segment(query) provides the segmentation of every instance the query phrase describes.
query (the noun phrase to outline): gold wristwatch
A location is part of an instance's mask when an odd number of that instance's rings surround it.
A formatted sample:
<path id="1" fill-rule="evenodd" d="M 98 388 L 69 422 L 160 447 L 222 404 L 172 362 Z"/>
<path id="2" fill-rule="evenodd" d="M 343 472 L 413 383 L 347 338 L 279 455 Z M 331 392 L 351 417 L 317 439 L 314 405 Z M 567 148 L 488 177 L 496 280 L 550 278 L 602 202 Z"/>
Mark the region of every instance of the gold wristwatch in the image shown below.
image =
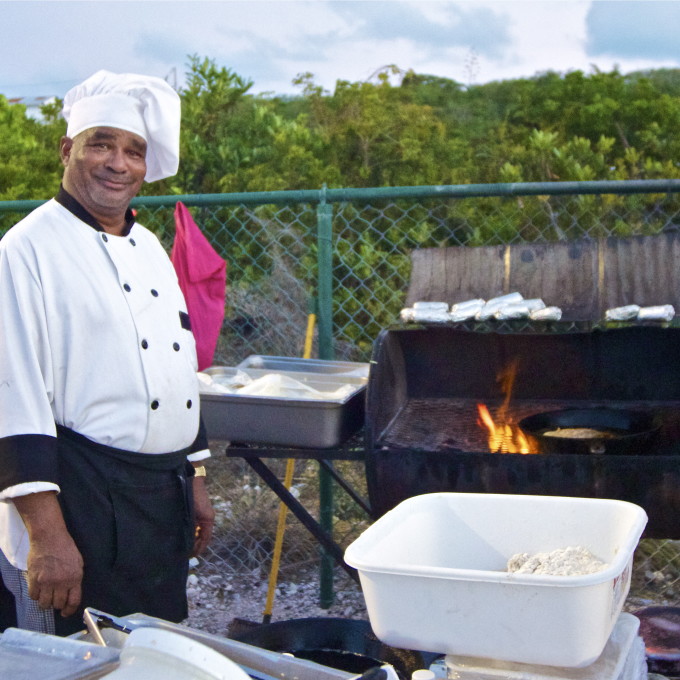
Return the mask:
<path id="1" fill-rule="evenodd" d="M 194 476 L 197 477 L 206 477 L 206 468 L 203 466 L 194 466 Z"/>

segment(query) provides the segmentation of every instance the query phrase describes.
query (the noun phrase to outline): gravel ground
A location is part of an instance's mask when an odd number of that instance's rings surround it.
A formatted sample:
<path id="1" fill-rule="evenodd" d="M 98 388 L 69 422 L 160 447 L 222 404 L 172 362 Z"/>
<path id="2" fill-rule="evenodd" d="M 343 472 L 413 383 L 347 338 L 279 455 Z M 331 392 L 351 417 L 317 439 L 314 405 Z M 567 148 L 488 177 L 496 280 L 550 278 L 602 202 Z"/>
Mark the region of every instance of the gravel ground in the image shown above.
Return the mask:
<path id="1" fill-rule="evenodd" d="M 190 575 L 187 589 L 190 613 L 185 625 L 214 634 L 227 635 L 233 620 L 243 620 L 259 624 L 263 622 L 263 614 L 266 604 L 268 577 L 257 574 L 237 576 L 203 573 L 198 571 Z M 334 602 L 330 608 L 320 608 L 319 603 L 319 585 L 318 570 L 310 569 L 296 576 L 296 583 L 279 579 L 271 618 L 272 622 L 297 618 L 320 617 L 339 617 L 349 619 L 367 619 L 363 596 L 358 585 L 341 570 L 334 574 Z"/>
<path id="2" fill-rule="evenodd" d="M 190 574 L 187 590 L 190 614 L 184 625 L 214 634 L 226 636 L 240 628 L 262 624 L 268 585 L 267 578 L 257 573 L 236 576 L 203 573 L 199 571 Z M 368 619 L 360 587 L 341 570 L 334 574 L 334 601 L 330 608 L 320 608 L 319 603 L 319 585 L 318 570 L 309 569 L 297 575 L 298 582 L 280 580 L 277 586 L 271 622 L 300 618 L 319 617 L 338 617 L 348 619 Z M 432 666 L 437 678 L 446 678 L 446 671 L 442 661 Z M 663 675 L 649 674 L 648 680 L 667 680 Z"/>

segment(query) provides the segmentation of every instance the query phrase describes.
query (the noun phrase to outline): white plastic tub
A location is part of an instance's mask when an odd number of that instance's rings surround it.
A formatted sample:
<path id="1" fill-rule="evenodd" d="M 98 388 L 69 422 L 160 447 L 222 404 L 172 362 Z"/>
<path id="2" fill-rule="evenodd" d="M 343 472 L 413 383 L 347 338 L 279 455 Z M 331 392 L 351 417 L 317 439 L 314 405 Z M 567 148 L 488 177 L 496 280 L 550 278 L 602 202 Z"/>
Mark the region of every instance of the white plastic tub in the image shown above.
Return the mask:
<path id="1" fill-rule="evenodd" d="M 377 637 L 389 645 L 403 648 L 524 663 L 578 668 L 594 662 L 603 650 L 629 591 L 633 553 L 648 519 L 642 507 L 618 500 L 495 494 L 435 493 L 409 498 L 379 519 L 348 547 L 344 560 L 358 570 L 371 624 Z M 537 553 L 578 545 L 583 546 L 609 565 L 602 571 L 589 575 L 561 576 L 507 573 L 507 559 L 518 552 Z"/>

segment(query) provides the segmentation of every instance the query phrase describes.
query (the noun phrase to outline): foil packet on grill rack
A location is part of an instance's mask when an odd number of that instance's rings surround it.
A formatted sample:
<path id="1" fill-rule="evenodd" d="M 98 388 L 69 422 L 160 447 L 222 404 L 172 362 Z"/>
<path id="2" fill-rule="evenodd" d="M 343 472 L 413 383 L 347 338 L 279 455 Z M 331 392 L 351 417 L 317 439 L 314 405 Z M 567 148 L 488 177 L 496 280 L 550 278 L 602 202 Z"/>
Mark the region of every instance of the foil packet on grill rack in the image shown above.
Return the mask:
<path id="1" fill-rule="evenodd" d="M 403 308 L 400 312 L 400 320 L 405 323 L 413 322 L 413 318 L 414 312 L 413 308 Z"/>
<path id="2" fill-rule="evenodd" d="M 637 314 L 637 320 L 644 321 L 672 321 L 675 316 L 675 310 L 673 305 L 667 304 L 657 306 L 641 307 Z"/>
<path id="3" fill-rule="evenodd" d="M 531 312 L 540 310 L 546 307 L 545 303 L 540 299 L 527 299 L 520 302 L 507 304 L 501 307 L 493 316 L 498 320 L 505 320 L 529 318 Z"/>
<path id="4" fill-rule="evenodd" d="M 450 321 L 448 313 L 449 307 L 448 303 L 436 301 L 418 301 L 413 304 L 412 308 L 405 308 L 401 310 L 400 315 L 401 320 L 405 322 L 424 322 L 441 323 Z"/>
<path id="5" fill-rule="evenodd" d="M 507 320 L 527 318 L 529 315 L 529 308 L 520 302 L 505 305 L 500 308 L 493 314 L 493 318 L 500 320 Z"/>
<path id="6" fill-rule="evenodd" d="M 534 321 L 559 321 L 562 316 L 562 309 L 556 306 L 549 306 L 541 309 L 537 309 L 530 312 L 529 318 Z"/>
<path id="7" fill-rule="evenodd" d="M 444 323 L 449 321 L 449 316 L 448 311 L 442 311 L 423 309 L 414 309 L 413 311 L 412 320 L 417 323 L 419 322 Z"/>
<path id="8" fill-rule="evenodd" d="M 482 309 L 486 302 L 484 299 L 472 299 L 469 300 L 453 304 L 450 311 L 449 316 L 450 320 L 454 322 L 462 322 L 474 318 Z"/>
<path id="9" fill-rule="evenodd" d="M 605 312 L 605 320 L 610 321 L 623 321 L 636 319 L 641 306 L 632 304 L 608 309 Z"/>
<path id="10" fill-rule="evenodd" d="M 503 307 L 512 304 L 518 303 L 524 300 L 523 296 L 518 292 L 514 292 L 509 294 L 489 299 L 475 316 L 475 319 L 479 321 L 484 321 L 493 318 L 496 313 Z"/>

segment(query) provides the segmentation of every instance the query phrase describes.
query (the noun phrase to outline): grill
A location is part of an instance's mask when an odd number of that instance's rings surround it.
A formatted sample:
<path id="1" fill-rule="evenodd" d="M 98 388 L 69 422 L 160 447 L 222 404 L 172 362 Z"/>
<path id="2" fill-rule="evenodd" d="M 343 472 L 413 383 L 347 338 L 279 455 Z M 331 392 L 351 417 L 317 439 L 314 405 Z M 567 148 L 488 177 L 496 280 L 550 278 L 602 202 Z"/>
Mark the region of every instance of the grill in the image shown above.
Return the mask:
<path id="1" fill-rule="evenodd" d="M 488 446 L 488 436 L 479 423 L 477 412 L 478 401 L 466 399 L 416 399 L 407 401 L 399 417 L 379 445 L 400 449 L 416 448 L 425 451 L 455 450 L 459 452 L 470 452 L 485 451 Z M 515 423 L 526 417 L 550 410 L 574 408 L 574 404 L 566 402 L 533 400 L 513 405 L 511 420 Z M 677 428 L 675 421 L 677 414 L 673 407 L 658 406 L 650 411 L 665 422 L 663 434 L 665 441 L 664 447 L 672 446 L 672 442 L 668 440 L 669 432 Z M 650 410 L 646 403 L 630 402 L 625 405 L 639 411 Z M 593 408 L 604 407 L 612 402 L 592 402 L 580 403 L 581 407 Z M 492 414 L 501 413 L 502 403 L 487 403 Z M 657 450 L 660 445 L 657 437 L 654 443 Z M 499 454 L 509 453 L 501 448 Z"/>
<path id="2" fill-rule="evenodd" d="M 373 515 L 379 517 L 406 498 L 423 493 L 449 491 L 577 496 L 626 500 L 642 506 L 649 516 L 645 537 L 680 539 L 680 327 L 673 324 L 600 324 L 606 308 L 637 302 L 641 304 L 679 303 L 670 291 L 678 290 L 661 254 L 664 243 L 669 257 L 674 257 L 677 239 L 665 236 L 636 239 L 632 244 L 616 241 L 555 247 L 557 255 L 547 246 L 515 246 L 506 248 L 444 249 L 414 253 L 412 280 L 407 300 L 444 300 L 452 302 L 520 290 L 526 297 L 543 297 L 548 304 L 560 304 L 555 298 L 547 299 L 539 289 L 548 281 L 546 271 L 535 268 L 538 251 L 551 268 L 553 295 L 562 281 L 562 299 L 568 300 L 563 321 L 548 323 L 509 322 L 400 326 L 383 330 L 375 342 L 367 391 L 365 436 L 368 494 Z M 505 402 L 497 377 L 512 363 L 518 367 L 506 413 L 508 421 L 516 423 L 528 415 L 567 408 L 611 407 L 649 412 L 660 425 L 656 438 L 627 455 L 490 453 L 487 432 L 478 423 L 477 403 L 485 404 L 493 416 Z M 646 265 L 645 254 L 653 265 L 643 278 L 636 273 Z M 636 274 L 626 283 L 626 271 L 634 266 Z M 489 281 L 482 278 L 489 271 L 494 272 Z M 607 272 L 617 270 L 615 281 Z"/>

